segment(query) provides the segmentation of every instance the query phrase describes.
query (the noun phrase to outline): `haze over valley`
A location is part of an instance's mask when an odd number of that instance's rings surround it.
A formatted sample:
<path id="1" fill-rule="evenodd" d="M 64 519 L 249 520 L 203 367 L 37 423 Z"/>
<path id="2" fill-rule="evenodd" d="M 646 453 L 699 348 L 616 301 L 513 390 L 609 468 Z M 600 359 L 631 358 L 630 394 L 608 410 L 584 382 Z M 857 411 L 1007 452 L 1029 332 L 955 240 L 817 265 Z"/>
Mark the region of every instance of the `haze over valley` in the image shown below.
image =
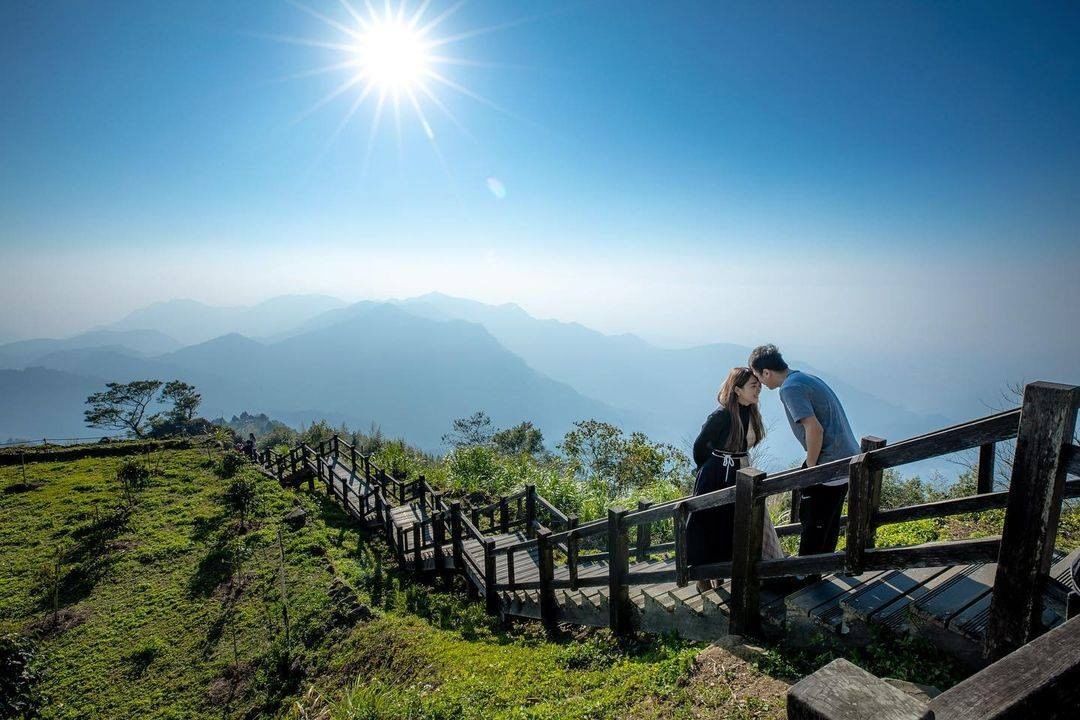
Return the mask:
<path id="1" fill-rule="evenodd" d="M 142 378 L 181 379 L 197 386 L 203 395 L 203 413 L 210 418 L 259 411 L 296 427 L 320 419 L 362 430 L 377 424 L 387 435 L 400 436 L 433 453 L 445 451 L 441 439 L 453 419 L 483 409 L 500 428 L 529 419 L 542 429 L 550 450 L 574 422 L 595 417 L 688 450 L 704 417 L 715 407 L 715 392 L 728 368 L 745 364 L 750 347 L 726 342 L 678 349 L 660 347 L 631 334 L 607 335 L 577 323 L 537 319 L 515 304 L 491 305 L 435 292 L 403 300 L 348 303 L 329 296 L 279 296 L 251 306 L 218 307 L 190 300 L 163 301 L 134 311 L 116 321 L 67 338 L 21 341 L 0 346 L 0 438 L 30 438 L 91 435 L 81 422 L 84 399 L 110 381 L 125 382 Z M 844 400 L 856 432 L 900 440 L 966 418 L 943 407 L 936 413 L 916 413 L 806 359 L 791 354 L 792 365 L 826 378 Z M 771 431 L 761 462 L 770 469 L 788 467 L 802 452 L 790 433 L 775 393 L 763 392 L 763 412 Z M 992 394 L 1001 388 L 985 387 L 971 391 Z"/>

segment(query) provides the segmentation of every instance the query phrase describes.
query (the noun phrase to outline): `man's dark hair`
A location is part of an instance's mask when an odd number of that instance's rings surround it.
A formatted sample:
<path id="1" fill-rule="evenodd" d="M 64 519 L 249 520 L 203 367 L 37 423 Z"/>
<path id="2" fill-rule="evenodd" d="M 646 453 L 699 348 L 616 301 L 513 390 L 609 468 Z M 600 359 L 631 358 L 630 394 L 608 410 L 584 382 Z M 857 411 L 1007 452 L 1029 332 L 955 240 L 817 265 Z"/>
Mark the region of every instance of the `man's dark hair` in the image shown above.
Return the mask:
<path id="1" fill-rule="evenodd" d="M 755 371 L 760 372 L 764 370 L 769 370 L 780 372 L 788 370 L 788 366 L 784 360 L 780 352 L 776 346 L 771 344 L 756 347 L 751 353 L 748 361 L 751 368 Z"/>

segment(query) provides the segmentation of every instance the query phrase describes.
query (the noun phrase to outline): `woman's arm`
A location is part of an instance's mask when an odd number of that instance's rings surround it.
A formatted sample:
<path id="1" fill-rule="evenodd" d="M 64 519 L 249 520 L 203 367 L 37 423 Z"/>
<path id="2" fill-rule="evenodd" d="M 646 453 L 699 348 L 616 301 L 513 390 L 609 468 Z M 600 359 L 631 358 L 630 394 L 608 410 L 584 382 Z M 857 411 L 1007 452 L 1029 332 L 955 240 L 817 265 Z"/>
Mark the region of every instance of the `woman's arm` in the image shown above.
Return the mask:
<path id="1" fill-rule="evenodd" d="M 726 408 L 720 408 L 708 417 L 702 427 L 693 446 L 693 458 L 696 466 L 700 467 L 707 461 L 712 451 L 725 446 L 730 426 L 730 414 Z"/>

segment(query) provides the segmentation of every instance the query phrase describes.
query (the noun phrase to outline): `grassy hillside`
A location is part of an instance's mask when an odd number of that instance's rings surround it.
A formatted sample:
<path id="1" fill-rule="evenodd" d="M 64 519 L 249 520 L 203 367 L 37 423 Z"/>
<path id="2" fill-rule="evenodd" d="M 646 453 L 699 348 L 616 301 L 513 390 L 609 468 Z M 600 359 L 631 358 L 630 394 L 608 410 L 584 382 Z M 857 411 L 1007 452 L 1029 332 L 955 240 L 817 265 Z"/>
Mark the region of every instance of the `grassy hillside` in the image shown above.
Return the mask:
<path id="1" fill-rule="evenodd" d="M 720 650 L 673 642 L 654 642 L 618 647 L 602 632 L 552 642 L 531 625 L 502 630 L 458 592 L 434 592 L 392 572 L 382 541 L 362 537 L 323 496 L 286 491 L 245 465 L 232 479 L 221 477 L 219 455 L 210 462 L 204 450 L 166 451 L 139 460 L 152 471 L 146 485 L 125 493 L 117 477 L 123 457 L 27 465 L 25 483 L 19 467 L 0 468 L 0 626 L 6 663 L 27 658 L 34 683 L 3 700 L 29 699 L 45 718 L 216 718 L 271 717 L 336 718 L 781 717 L 785 686 Z M 243 523 L 223 499 L 237 479 L 253 486 L 259 504 Z M 308 511 L 306 525 L 296 529 L 281 520 L 296 505 Z"/>

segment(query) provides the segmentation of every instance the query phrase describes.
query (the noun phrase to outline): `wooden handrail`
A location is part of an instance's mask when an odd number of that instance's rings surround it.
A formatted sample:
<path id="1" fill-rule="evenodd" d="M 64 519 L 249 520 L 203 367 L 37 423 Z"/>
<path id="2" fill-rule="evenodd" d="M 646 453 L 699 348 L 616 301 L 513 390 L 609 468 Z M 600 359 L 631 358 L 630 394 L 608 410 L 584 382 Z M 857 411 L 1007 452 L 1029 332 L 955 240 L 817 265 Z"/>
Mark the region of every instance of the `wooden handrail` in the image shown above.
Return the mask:
<path id="1" fill-rule="evenodd" d="M 503 501 L 509 502 L 525 496 L 526 491 L 523 489 L 501 497 L 497 500 L 487 505 L 470 508 L 472 510 L 483 513 L 498 509 L 500 505 Z"/>
<path id="2" fill-rule="evenodd" d="M 487 593 L 488 609 L 498 611 L 497 590 L 540 590 L 544 622 L 555 622 L 554 589 L 608 585 L 612 628 L 618 632 L 628 631 L 633 608 L 626 593 L 629 586 L 673 581 L 682 586 L 695 579 L 732 577 L 731 631 L 754 634 L 760 629 L 759 587 L 761 578 L 842 571 L 851 574 L 868 571 L 1001 561 L 1006 549 L 1000 537 L 878 549 L 873 534 L 883 525 L 1008 507 L 1012 513 L 1016 491 L 992 492 L 993 457 L 996 443 L 1019 436 L 1035 438 L 1058 450 L 1055 473 L 1059 473 L 1054 497 L 1080 497 L 1080 479 L 1064 479 L 1064 474 L 1080 475 L 1080 447 L 1072 442 L 1072 427 L 1059 426 L 1057 435 L 1046 435 L 1049 421 L 1025 416 L 1017 408 L 887 445 L 879 438 L 864 438 L 859 455 L 810 468 L 791 469 L 768 477 L 753 468 L 741 469 L 735 486 L 650 506 L 642 501 L 635 511 L 610 510 L 607 517 L 580 525 L 530 485 L 465 513 L 462 501 L 451 502 L 422 475 L 411 480 L 395 478 L 336 435 L 316 449 L 301 442 L 284 455 L 268 448 L 259 459 L 282 473 L 285 460 L 312 469 L 351 513 L 368 517 L 368 500 L 375 499 L 375 514 L 385 526 L 400 561 L 421 567 L 421 551 L 435 546 L 435 570 L 446 572 L 444 542 L 450 530 L 456 567 L 474 569 L 473 582 Z M 849 515 L 840 519 L 847 533 L 847 551 L 762 561 L 761 544 L 767 496 L 802 489 L 836 479 L 848 480 Z M 980 448 L 978 495 L 880 510 L 881 470 L 970 448 Z M 688 566 L 685 522 L 691 512 L 734 504 L 736 508 L 735 544 L 732 561 Z M 389 512 L 392 504 L 418 500 L 425 517 L 394 537 Z M 517 583 L 513 560 L 519 551 L 536 555 L 540 577 Z M 630 571 L 629 556 L 645 561 L 651 554 L 674 552 L 674 568 Z M 578 563 L 608 559 L 608 577 L 578 577 Z M 674 521 L 674 541 L 652 543 L 650 524 L 669 520 Z M 1037 382 L 1033 387 L 1048 398 L 1074 392 L 1070 398 L 1080 404 L 1080 390 Z M 342 452 L 351 459 L 352 473 L 344 479 L 334 472 L 331 459 L 319 453 L 328 448 L 338 463 Z M 559 548 L 565 549 L 568 579 L 554 581 L 552 553 Z M 607 551 L 581 554 L 581 540 L 603 534 L 607 539 Z M 524 529 L 526 537 L 497 548 L 490 533 Z M 485 559 L 482 564 L 462 550 L 465 538 L 482 543 Z M 505 555 L 507 577 L 496 582 L 495 559 Z M 795 522 L 776 527 L 778 535 L 798 534 L 802 524 Z M 364 494 L 353 483 L 363 459 L 362 480 L 372 484 Z M 1045 455 L 1037 456 L 1021 479 L 1031 476 Z M 632 527 L 639 528 L 633 545 L 628 534 Z M 543 523 L 566 527 L 553 533 Z M 477 522 L 482 516 L 487 527 L 483 532 Z M 1059 440 L 1064 431 L 1070 440 Z"/>
<path id="3" fill-rule="evenodd" d="M 1065 456 L 1064 458 L 1068 473 L 1072 475 L 1080 476 L 1080 446 L 1069 444 L 1065 449 Z"/>

